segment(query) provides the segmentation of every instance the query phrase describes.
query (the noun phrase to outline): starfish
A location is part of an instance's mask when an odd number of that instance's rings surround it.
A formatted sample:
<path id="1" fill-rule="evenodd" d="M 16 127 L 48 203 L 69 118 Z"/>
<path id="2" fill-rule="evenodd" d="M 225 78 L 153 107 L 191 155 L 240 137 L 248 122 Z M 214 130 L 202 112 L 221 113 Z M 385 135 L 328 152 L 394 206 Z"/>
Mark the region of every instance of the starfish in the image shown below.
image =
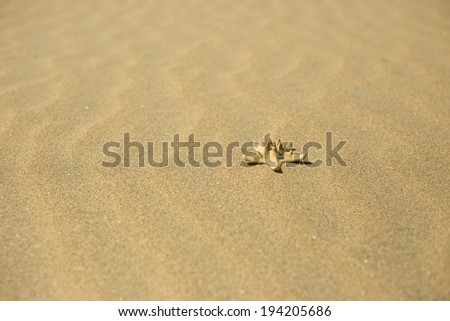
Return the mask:
<path id="1" fill-rule="evenodd" d="M 277 172 L 281 172 L 281 167 L 283 163 L 291 162 L 292 163 L 299 163 L 305 159 L 306 155 L 302 153 L 294 153 L 294 149 L 291 142 L 282 143 L 279 138 L 274 144 L 270 138 L 264 143 L 259 144 L 255 142 L 256 146 L 251 147 L 255 150 L 255 155 L 251 156 L 243 155 L 243 160 L 246 161 L 249 165 L 264 164 L 268 165 L 271 169 Z"/>

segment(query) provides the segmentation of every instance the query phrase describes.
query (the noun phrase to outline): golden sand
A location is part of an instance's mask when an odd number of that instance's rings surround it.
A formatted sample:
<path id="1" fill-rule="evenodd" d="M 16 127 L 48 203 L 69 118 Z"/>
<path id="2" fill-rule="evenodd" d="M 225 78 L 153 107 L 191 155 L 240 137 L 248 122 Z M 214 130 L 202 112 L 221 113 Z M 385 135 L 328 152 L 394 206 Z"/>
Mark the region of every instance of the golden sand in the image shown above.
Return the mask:
<path id="1" fill-rule="evenodd" d="M 0 300 L 23 300 L 167 300 L 450 300 L 450 150 L 450 5 L 448 1 L 239 1 L 94 1 L 87 2 L 3 1 L 0 12 Z M 349 140 L 341 153 L 348 165 L 285 168 L 279 175 L 266 166 L 240 167 L 240 152 L 233 153 L 234 167 L 153 167 L 103 168 L 102 144 L 111 140 L 120 141 L 126 131 L 135 140 L 161 142 L 178 133 L 184 138 L 192 132 L 202 142 L 260 141 L 267 132 L 300 145 L 310 140 L 324 144 L 326 131 L 332 131 L 335 140 Z M 314 150 L 312 157 L 324 158 L 324 150 Z"/>

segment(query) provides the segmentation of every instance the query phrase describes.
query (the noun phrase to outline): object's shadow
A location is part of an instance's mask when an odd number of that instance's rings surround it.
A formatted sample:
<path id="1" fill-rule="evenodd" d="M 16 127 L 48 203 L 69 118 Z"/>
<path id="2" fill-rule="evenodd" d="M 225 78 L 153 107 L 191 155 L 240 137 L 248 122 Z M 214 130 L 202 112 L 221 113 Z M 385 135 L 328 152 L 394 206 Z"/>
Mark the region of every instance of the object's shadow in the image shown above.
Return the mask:
<path id="1" fill-rule="evenodd" d="M 313 164 L 312 162 L 304 160 L 298 160 L 300 161 L 291 162 L 289 163 L 299 165 L 297 164 L 308 166 Z M 249 167 L 262 166 L 266 164 L 251 163 L 247 163 L 243 166 L 245 167 Z M 275 173 L 279 174 L 283 174 L 283 172 L 281 168 L 278 170 L 274 170 Z M 290 168 L 295 166 L 292 166 L 284 165 Z"/>
<path id="2" fill-rule="evenodd" d="M 304 160 L 298 160 L 300 161 L 291 162 L 284 165 L 289 168 L 290 168 L 294 167 L 298 165 L 303 165 L 308 166 L 313 164 L 312 162 Z M 287 164 L 295 164 L 294 166 L 290 165 Z"/>

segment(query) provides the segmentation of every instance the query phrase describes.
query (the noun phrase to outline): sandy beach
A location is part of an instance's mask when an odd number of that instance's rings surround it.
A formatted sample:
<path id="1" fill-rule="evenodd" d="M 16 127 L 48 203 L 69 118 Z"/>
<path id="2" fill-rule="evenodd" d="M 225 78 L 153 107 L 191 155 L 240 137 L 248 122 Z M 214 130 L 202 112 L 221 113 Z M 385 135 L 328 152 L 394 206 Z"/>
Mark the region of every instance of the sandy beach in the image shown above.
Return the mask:
<path id="1" fill-rule="evenodd" d="M 0 300 L 450 300 L 450 2 L 442 0 L 418 1 L 237 1 L 2 1 L 0 17 Z M 133 141 L 155 142 L 158 157 L 161 141 L 171 142 L 177 132 L 184 141 L 192 132 L 200 143 L 215 141 L 225 146 L 231 142 L 261 141 L 266 133 L 301 146 L 307 142 L 319 142 L 324 149 L 312 149 L 309 158 L 325 160 L 325 132 L 332 132 L 334 142 L 347 141 L 339 153 L 348 165 L 283 167 L 282 175 L 264 165 L 240 167 L 241 154 L 237 148 L 232 153 L 232 166 L 175 166 L 171 149 L 167 168 L 139 167 L 134 147 L 130 166 L 104 167 L 101 162 L 112 160 L 101 151 L 105 142 L 122 142 L 127 132 Z M 194 153 L 198 161 L 202 156 L 201 148 Z"/>

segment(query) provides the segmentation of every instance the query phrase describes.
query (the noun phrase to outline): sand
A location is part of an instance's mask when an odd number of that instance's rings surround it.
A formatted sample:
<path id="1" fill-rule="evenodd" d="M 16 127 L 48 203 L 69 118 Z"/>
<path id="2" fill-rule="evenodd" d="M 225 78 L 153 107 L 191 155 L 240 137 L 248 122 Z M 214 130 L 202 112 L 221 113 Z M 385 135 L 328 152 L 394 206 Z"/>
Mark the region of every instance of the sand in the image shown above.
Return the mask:
<path id="1" fill-rule="evenodd" d="M 0 299 L 8 300 L 450 300 L 450 151 L 450 6 L 448 1 L 242 1 L 91 2 L 3 1 L 0 16 Z M 122 141 L 124 132 L 140 143 L 170 141 L 177 132 L 184 141 L 191 132 L 201 143 L 261 140 L 267 132 L 299 146 L 314 140 L 324 145 L 327 130 L 333 133 L 334 146 L 340 140 L 348 141 L 339 153 L 348 165 L 283 168 L 283 174 L 274 173 L 268 166 L 241 167 L 239 151 L 233 151 L 233 167 L 176 167 L 172 160 L 167 168 L 139 167 L 134 157 L 130 167 L 102 168 L 102 161 L 111 160 L 101 152 L 105 141 Z M 326 150 L 310 150 L 312 159 L 324 159 Z"/>

